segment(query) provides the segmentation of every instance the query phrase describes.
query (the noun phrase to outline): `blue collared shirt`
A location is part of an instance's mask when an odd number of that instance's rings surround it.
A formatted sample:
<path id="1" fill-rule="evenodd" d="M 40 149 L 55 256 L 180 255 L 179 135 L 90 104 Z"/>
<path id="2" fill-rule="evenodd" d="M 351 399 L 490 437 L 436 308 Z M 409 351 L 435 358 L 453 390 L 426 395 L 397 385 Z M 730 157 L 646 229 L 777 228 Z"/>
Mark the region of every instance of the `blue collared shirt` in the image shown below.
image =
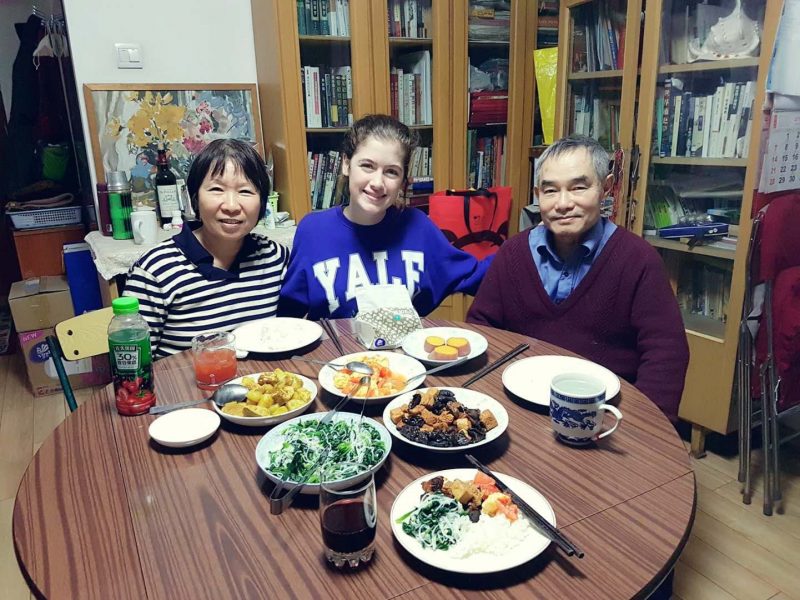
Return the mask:
<path id="1" fill-rule="evenodd" d="M 546 292 L 554 303 L 559 304 L 569 296 L 587 274 L 617 226 L 605 218 L 601 218 L 587 233 L 582 241 L 567 261 L 562 261 L 555 248 L 551 233 L 543 224 L 536 227 L 529 233 L 529 247 Z"/>
<path id="2" fill-rule="evenodd" d="M 231 267 L 227 270 L 214 266 L 213 262 L 214 258 L 192 232 L 202 226 L 198 222 L 184 225 L 181 230 L 173 238 L 174 243 L 182 250 L 190 262 L 196 265 L 200 273 L 209 280 L 218 281 L 239 279 L 239 264 L 258 248 L 258 244 L 253 240 L 251 235 L 245 236 L 243 243 Z"/>

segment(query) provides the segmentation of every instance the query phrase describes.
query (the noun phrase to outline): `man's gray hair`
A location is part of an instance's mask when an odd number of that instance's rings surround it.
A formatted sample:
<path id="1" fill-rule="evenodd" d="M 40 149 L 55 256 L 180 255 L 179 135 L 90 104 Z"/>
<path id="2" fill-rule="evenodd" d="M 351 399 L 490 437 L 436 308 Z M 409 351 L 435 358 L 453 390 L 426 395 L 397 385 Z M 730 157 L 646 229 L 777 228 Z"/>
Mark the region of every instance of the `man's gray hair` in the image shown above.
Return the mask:
<path id="1" fill-rule="evenodd" d="M 584 135 L 573 134 L 554 142 L 544 151 L 538 159 L 534 176 L 534 185 L 538 188 L 540 184 L 541 170 L 546 161 L 582 148 L 586 150 L 594 167 L 599 183 L 603 185 L 610 171 L 610 156 L 606 149 L 595 139 Z"/>

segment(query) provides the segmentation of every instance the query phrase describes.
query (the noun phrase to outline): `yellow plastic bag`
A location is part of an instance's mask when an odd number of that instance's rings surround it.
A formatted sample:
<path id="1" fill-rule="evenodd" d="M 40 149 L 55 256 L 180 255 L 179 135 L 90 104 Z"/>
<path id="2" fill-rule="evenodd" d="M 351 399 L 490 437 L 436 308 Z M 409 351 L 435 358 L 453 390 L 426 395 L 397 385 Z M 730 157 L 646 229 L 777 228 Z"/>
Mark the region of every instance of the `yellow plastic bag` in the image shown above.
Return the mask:
<path id="1" fill-rule="evenodd" d="M 556 102 L 556 91 L 558 47 L 534 50 L 534 66 L 540 112 L 542 120 L 542 126 L 545 144 L 551 144 L 554 140 L 554 122 Z"/>

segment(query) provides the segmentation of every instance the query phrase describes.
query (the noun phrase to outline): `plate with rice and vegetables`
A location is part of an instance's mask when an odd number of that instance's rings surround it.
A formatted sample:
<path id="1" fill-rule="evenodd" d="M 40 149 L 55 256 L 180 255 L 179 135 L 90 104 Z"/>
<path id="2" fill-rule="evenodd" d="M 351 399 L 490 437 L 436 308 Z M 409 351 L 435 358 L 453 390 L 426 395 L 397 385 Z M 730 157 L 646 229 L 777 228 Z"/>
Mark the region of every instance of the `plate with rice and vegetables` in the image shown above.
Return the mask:
<path id="1" fill-rule="evenodd" d="M 532 560 L 548 547 L 550 540 L 539 532 L 507 495 L 498 490 L 493 479 L 473 469 L 451 469 L 433 473 L 417 479 L 401 491 L 395 499 L 390 514 L 392 531 L 400 544 L 416 558 L 434 567 L 451 572 L 474 574 L 492 573 L 513 568 Z M 555 527 L 556 521 L 553 508 L 544 496 L 530 485 L 509 475 L 496 474 L 526 502 Z"/>

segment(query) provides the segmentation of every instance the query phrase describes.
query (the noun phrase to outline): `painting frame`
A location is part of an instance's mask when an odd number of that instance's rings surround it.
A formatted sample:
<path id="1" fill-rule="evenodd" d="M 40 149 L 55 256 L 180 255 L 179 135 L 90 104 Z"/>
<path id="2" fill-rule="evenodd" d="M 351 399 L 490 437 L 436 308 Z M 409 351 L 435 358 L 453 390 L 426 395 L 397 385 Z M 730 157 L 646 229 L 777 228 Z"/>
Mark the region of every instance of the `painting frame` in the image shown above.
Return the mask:
<path id="1" fill-rule="evenodd" d="M 86 83 L 83 88 L 90 138 L 93 165 L 98 182 L 104 182 L 108 171 L 125 170 L 135 192 L 153 178 L 143 172 L 155 173 L 155 154 L 159 145 L 164 146 L 169 150 L 171 167 L 179 178 L 185 177 L 192 159 L 211 139 L 224 138 L 242 139 L 251 143 L 264 160 L 265 152 L 257 85 L 253 83 L 202 84 L 170 83 L 149 84 L 143 83 L 118 83 L 108 84 Z M 138 169 L 141 179 L 134 176 L 134 168 Z"/>

